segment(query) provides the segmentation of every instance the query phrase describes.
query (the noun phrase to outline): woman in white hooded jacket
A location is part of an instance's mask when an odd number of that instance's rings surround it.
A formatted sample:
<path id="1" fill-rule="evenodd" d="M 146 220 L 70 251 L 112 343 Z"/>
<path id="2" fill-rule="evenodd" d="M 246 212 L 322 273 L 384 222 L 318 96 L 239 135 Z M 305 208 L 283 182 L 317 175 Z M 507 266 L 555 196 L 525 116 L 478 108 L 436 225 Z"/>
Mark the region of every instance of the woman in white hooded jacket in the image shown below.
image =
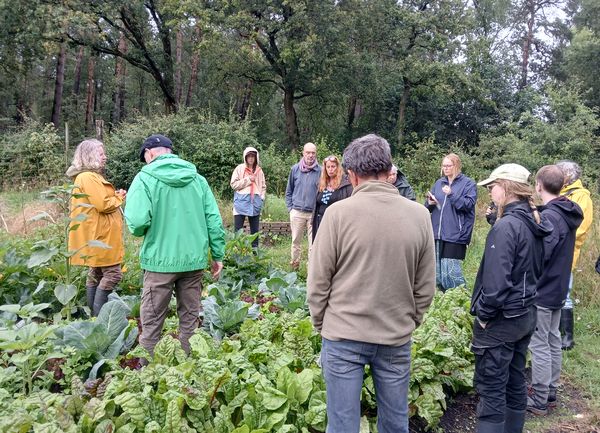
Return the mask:
<path id="1" fill-rule="evenodd" d="M 246 217 L 248 217 L 251 235 L 258 232 L 260 214 L 266 195 L 266 183 L 264 173 L 260 166 L 259 155 L 257 150 L 252 147 L 247 147 L 243 153 L 244 162 L 235 168 L 232 175 L 230 185 L 234 191 L 233 210 L 235 231 L 240 230 L 243 226 Z M 254 248 L 258 248 L 258 237 L 252 244 Z"/>

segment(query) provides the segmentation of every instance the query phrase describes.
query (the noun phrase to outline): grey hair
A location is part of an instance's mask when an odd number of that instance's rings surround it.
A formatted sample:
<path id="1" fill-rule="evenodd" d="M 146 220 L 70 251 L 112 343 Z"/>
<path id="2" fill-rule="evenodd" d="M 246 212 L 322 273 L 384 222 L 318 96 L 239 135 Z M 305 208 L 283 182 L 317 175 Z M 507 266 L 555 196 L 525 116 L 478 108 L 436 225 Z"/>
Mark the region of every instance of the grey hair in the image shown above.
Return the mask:
<path id="1" fill-rule="evenodd" d="M 388 174 L 392 166 L 390 144 L 383 138 L 375 134 L 370 134 L 354 140 L 344 149 L 342 166 L 347 170 L 351 170 L 360 177 L 367 177 L 376 176 L 384 172 Z"/>
<path id="2" fill-rule="evenodd" d="M 83 171 L 87 170 L 99 172 L 105 167 L 101 159 L 99 150 L 103 148 L 104 146 L 102 142 L 96 139 L 86 139 L 78 145 L 75 151 L 71 165 L 72 168 L 78 171 Z"/>
<path id="3" fill-rule="evenodd" d="M 394 173 L 397 174 L 398 172 L 398 167 L 394 164 L 392 164 L 392 166 L 390 170 L 390 173 Z"/>
<path id="4" fill-rule="evenodd" d="M 563 173 L 565 177 L 565 184 L 569 185 L 581 178 L 582 170 L 579 164 L 573 161 L 569 160 L 560 160 L 555 165 L 559 167 Z"/>

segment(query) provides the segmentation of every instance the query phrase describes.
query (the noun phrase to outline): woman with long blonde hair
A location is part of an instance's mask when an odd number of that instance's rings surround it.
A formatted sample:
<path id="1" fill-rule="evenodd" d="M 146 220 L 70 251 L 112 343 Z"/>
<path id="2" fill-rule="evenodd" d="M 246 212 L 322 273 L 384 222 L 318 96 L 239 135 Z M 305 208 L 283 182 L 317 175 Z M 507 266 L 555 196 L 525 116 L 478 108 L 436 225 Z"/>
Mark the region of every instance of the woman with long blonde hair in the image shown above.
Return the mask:
<path id="1" fill-rule="evenodd" d="M 122 279 L 121 265 L 124 254 L 122 231 L 123 222 L 121 208 L 126 196 L 126 190 L 115 190 L 114 186 L 103 177 L 107 159 L 103 143 L 95 139 L 89 139 L 81 142 L 76 148 L 71 166 L 67 170 L 66 174 L 73 179 L 75 186 L 71 200 L 71 229 L 69 233 L 68 245 L 71 265 L 89 266 L 86 282 L 86 292 L 87 304 L 93 316 L 97 316 L 103 305 L 107 302 L 108 296 Z M 103 244 L 90 245 L 90 241 L 99 241 Z"/>
<path id="2" fill-rule="evenodd" d="M 451 288 L 466 284 L 462 269 L 462 262 L 465 258 L 468 244 L 470 243 L 475 219 L 475 204 L 477 200 L 477 188 L 475 182 L 461 172 L 462 164 L 458 155 L 451 153 L 443 158 L 440 171 L 442 176 L 427 193 L 426 206 L 430 210 L 436 248 L 436 282 L 439 288 L 444 291 Z"/>
<path id="3" fill-rule="evenodd" d="M 518 164 L 504 164 L 493 171 L 490 176 L 478 184 L 488 188 L 492 199 L 498 209 L 498 216 L 487 237 L 483 256 L 476 279 L 471 304 L 471 314 L 476 316 L 473 328 L 472 350 L 475 355 L 475 372 L 474 381 L 480 400 L 477 412 L 478 419 L 477 432 L 482 433 L 522 432 L 527 404 L 527 388 L 525 374 L 527 350 L 536 325 L 537 313 L 534 303 L 538 279 L 542 273 L 544 256 L 544 237 L 552 233 L 552 225 L 541 218 L 533 201 L 533 190 L 528 182 L 529 171 Z"/>
<path id="4" fill-rule="evenodd" d="M 328 206 L 338 201 L 349 197 L 352 193 L 353 188 L 348 179 L 344 174 L 340 161 L 336 156 L 331 155 L 323 159 L 323 167 L 320 178 L 318 192 L 316 199 L 315 210 L 313 213 L 312 231 L 313 241 L 314 241 L 320 223 Z"/>

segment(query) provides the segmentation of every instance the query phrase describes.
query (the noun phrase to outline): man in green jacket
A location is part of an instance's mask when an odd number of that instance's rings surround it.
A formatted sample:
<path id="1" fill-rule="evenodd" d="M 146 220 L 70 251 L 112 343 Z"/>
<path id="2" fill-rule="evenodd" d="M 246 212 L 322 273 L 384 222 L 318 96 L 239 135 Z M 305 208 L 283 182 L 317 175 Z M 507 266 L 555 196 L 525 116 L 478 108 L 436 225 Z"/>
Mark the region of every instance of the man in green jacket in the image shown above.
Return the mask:
<path id="1" fill-rule="evenodd" d="M 208 265 L 207 255 L 210 248 L 212 260 L 211 269 L 213 278 L 218 279 L 223 268 L 222 261 L 224 254 L 224 231 L 220 214 L 215 198 L 205 178 L 197 173 L 195 166 L 172 153 L 172 140 L 162 135 L 152 135 L 145 140 L 140 150 L 140 159 L 147 163 L 135 177 L 128 193 L 125 217 L 128 228 L 134 236 L 144 237 L 140 253 L 140 264 L 144 272 L 141 311 L 142 331 L 139 342 L 151 355 L 159 339 L 174 287 L 179 319 L 179 339 L 184 350 L 189 353 L 189 339 L 198 325 L 202 282 L 202 272 Z"/>

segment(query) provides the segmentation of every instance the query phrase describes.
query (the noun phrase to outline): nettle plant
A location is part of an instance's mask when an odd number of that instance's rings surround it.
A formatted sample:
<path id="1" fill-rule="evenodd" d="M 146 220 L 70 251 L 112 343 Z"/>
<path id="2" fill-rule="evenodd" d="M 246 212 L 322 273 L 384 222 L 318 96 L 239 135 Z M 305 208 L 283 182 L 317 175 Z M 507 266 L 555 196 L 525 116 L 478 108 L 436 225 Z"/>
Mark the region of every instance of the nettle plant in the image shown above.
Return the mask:
<path id="1" fill-rule="evenodd" d="M 70 258 L 86 246 L 90 246 L 107 249 L 112 247 L 98 240 L 89 240 L 86 245 L 75 250 L 68 250 L 68 238 L 71 231 L 77 230 L 81 223 L 85 221 L 88 216 L 82 213 L 74 217 L 70 217 L 70 206 L 72 198 L 83 198 L 89 195 L 75 192 L 76 186 L 72 184 L 65 184 L 53 187 L 46 191 L 42 192 L 42 197 L 56 205 L 59 211 L 59 218 L 54 218 L 47 212 L 43 211 L 32 217 L 30 221 L 45 220 L 59 230 L 50 231 L 55 235 L 50 235 L 45 239 L 35 242 L 32 248 L 33 251 L 27 262 L 28 268 L 44 267 L 51 263 L 59 266 L 52 266 L 56 269 L 59 269 L 57 282 L 54 286 L 54 295 L 62 307 L 55 320 L 60 320 L 63 316 L 69 321 L 72 314 L 76 312 L 78 308 L 75 304 L 78 293 L 78 285 L 76 284 L 81 277 L 81 273 L 75 272 L 70 263 Z M 94 207 L 90 204 L 79 203 L 79 207 Z M 89 314 L 88 306 L 80 307 Z"/>

